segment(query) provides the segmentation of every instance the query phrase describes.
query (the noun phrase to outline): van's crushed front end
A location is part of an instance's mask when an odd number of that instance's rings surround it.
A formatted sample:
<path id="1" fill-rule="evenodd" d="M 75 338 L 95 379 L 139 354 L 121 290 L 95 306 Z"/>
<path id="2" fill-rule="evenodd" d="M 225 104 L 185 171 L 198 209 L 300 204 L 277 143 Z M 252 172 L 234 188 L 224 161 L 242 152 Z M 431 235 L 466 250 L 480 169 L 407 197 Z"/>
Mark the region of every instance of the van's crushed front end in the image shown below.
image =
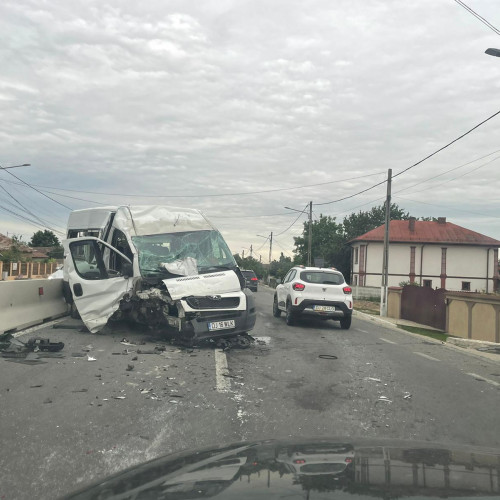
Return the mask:
<path id="1" fill-rule="evenodd" d="M 256 317 L 254 297 L 251 292 L 241 287 L 238 270 L 227 270 L 213 273 L 165 279 L 157 286 L 147 286 L 147 282 L 137 283 L 143 288 L 124 297 L 120 305 L 120 312 L 125 313 L 135 321 L 148 326 L 171 337 L 189 341 L 227 337 L 246 333 L 254 327 Z"/>

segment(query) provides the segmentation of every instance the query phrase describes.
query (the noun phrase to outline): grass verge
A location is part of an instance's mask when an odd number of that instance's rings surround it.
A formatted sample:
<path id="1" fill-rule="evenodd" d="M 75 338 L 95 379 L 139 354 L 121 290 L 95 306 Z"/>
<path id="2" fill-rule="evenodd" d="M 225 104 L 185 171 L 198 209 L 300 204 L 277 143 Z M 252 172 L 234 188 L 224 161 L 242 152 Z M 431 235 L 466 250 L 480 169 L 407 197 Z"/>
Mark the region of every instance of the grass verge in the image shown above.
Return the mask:
<path id="1" fill-rule="evenodd" d="M 447 341 L 448 335 L 434 330 L 424 329 L 426 328 L 415 327 L 403 325 L 398 325 L 398 327 L 406 331 L 429 337 L 438 340 L 445 342 Z"/>

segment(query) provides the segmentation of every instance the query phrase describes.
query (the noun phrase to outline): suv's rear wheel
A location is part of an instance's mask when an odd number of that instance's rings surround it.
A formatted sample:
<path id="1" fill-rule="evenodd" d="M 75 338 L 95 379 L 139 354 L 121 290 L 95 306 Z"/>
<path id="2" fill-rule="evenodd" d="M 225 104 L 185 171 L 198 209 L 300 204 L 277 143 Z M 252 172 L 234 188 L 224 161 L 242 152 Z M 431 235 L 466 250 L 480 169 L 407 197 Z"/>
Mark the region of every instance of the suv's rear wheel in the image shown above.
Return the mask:
<path id="1" fill-rule="evenodd" d="M 277 295 L 274 296 L 273 307 L 273 316 L 276 317 L 280 317 L 281 315 L 281 311 L 278 307 L 278 304 Z"/>
<path id="2" fill-rule="evenodd" d="M 352 316 L 350 315 L 345 317 L 340 320 L 340 325 L 342 329 L 349 329 L 351 325 Z"/>
<path id="3" fill-rule="evenodd" d="M 288 301 L 286 309 L 286 313 L 285 320 L 287 325 L 291 326 L 295 324 L 295 319 L 296 319 L 295 315 L 292 310 L 292 306 L 290 301 L 289 303 Z"/>

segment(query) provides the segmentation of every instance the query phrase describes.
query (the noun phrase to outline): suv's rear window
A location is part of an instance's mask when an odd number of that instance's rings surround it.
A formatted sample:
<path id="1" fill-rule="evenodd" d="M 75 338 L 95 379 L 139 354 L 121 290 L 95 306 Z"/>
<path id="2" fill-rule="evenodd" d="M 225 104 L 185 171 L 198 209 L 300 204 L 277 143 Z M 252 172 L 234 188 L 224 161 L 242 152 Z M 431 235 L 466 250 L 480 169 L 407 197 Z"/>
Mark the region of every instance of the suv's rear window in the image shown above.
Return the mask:
<path id="1" fill-rule="evenodd" d="M 310 283 L 325 284 L 338 285 L 344 283 L 344 278 L 342 274 L 338 273 L 329 272 L 321 271 L 302 271 L 300 275 L 301 280 Z"/>

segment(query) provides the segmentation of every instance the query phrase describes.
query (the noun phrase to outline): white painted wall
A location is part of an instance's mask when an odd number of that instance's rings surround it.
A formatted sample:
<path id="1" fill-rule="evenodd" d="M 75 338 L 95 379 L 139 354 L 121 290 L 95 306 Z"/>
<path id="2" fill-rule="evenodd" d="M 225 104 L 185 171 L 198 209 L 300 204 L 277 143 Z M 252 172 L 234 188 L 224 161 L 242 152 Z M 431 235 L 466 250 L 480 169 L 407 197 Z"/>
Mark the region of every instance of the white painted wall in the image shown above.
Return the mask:
<path id="1" fill-rule="evenodd" d="M 64 300 L 62 292 L 62 279 L 35 279 L 33 280 L 5 281 L 0 281 L 0 332 L 3 332 L 14 329 L 19 329 L 41 323 L 45 320 L 66 314 L 68 309 L 67 305 Z M 43 288 L 43 295 L 40 295 L 39 288 Z"/>
<path id="2" fill-rule="evenodd" d="M 415 244 L 400 244 L 392 243 L 389 248 L 389 286 L 398 286 L 401 281 L 409 281 L 411 246 L 415 246 L 415 280 L 420 283 L 420 279 L 431 280 L 433 289 L 441 286 L 441 266 L 442 248 L 447 248 L 446 265 L 446 289 L 451 290 L 462 290 L 462 282 L 467 281 L 471 283 L 470 287 L 471 291 L 479 291 L 486 290 L 486 279 L 487 247 L 470 247 L 465 245 Z M 380 287 L 383 257 L 383 243 L 375 243 L 371 242 L 367 244 L 366 286 Z M 491 249 L 488 256 L 489 264 L 488 274 L 491 279 L 495 273 L 494 251 Z M 359 263 L 353 265 L 353 285 L 355 282 L 355 276 L 359 276 Z M 493 284 L 490 279 L 488 287 L 491 293 Z M 421 254 L 423 248 L 423 265 L 421 271 Z M 354 243 L 353 248 L 360 247 L 361 243 Z"/>

